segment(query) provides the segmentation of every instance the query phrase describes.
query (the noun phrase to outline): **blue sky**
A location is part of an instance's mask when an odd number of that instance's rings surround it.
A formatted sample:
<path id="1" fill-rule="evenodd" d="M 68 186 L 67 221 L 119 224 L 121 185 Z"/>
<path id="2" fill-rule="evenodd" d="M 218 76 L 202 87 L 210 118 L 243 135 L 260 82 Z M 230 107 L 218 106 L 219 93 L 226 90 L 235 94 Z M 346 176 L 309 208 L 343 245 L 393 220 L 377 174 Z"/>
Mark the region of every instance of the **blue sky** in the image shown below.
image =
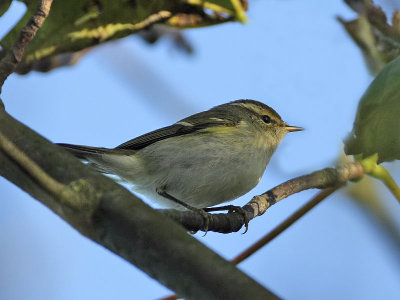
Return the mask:
<path id="1" fill-rule="evenodd" d="M 51 141 L 111 147 L 144 133 L 172 123 L 188 115 L 234 99 L 247 98 L 259 100 L 273 107 L 290 124 L 305 127 L 306 131 L 288 135 L 274 156 L 260 184 L 252 191 L 233 203 L 242 205 L 252 197 L 290 178 L 334 165 L 342 148 L 342 140 L 351 130 L 359 98 L 372 79 L 367 70 L 359 50 L 334 18 L 339 15 L 347 19 L 355 17 L 342 1 L 250 1 L 249 24 L 231 24 L 185 31 L 185 35 L 195 48 L 193 56 L 182 55 L 166 40 L 150 47 L 137 37 L 129 37 L 94 50 L 73 67 L 59 69 L 47 74 L 31 73 L 25 76 L 12 75 L 3 87 L 2 98 L 9 113 Z M 270 244 L 240 265 L 241 269 L 277 294 L 288 299 L 400 299 L 400 274 L 399 255 L 379 226 L 342 193 L 337 193 L 326 200 Z M 0 188 L 3 201 L 0 213 L 0 238 L 3 242 L 0 252 L 0 299 L 153 299 L 169 294 L 168 290 L 125 261 L 82 236 L 44 206 L 0 177 Z M 229 260 L 273 228 L 314 195 L 318 191 L 306 191 L 279 202 L 265 214 L 251 222 L 249 233 L 195 235 L 199 240 Z M 394 218 L 399 219 L 400 207 L 393 197 L 382 189 L 382 200 Z M 14 5 L 12 11 L 0 20 L 0 35 L 4 34 L 11 21 L 20 13 L 21 5 Z M 396 180 L 400 181 L 399 163 L 388 164 Z"/>

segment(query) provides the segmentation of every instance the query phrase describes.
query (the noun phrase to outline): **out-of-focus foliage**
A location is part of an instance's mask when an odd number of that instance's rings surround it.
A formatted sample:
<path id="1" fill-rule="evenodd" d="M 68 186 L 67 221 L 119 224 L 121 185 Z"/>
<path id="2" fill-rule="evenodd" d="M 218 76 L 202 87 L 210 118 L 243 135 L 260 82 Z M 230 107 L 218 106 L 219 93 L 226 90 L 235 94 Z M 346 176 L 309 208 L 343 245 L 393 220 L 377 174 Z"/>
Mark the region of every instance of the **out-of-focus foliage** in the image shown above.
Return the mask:
<path id="1" fill-rule="evenodd" d="M 363 178 L 354 184 L 350 184 L 340 191 L 344 192 L 352 200 L 366 211 L 372 218 L 380 223 L 399 249 L 400 249 L 400 229 L 382 200 L 382 192 L 378 189 L 379 181 L 375 180 L 369 176 L 364 176 Z M 354 161 L 349 158 L 343 152 L 338 163 L 342 165 Z"/>
<path id="2" fill-rule="evenodd" d="M 364 176 L 362 179 L 353 184 L 349 184 L 344 188 L 339 190 L 347 196 L 364 211 L 365 211 L 372 221 L 380 225 L 380 227 L 396 248 L 396 250 L 400 250 L 400 228 L 390 212 L 388 207 L 385 204 L 382 197 L 382 191 L 379 190 L 379 181 L 375 180 L 369 176 Z M 342 151 L 338 164 L 341 165 L 355 161 L 348 156 L 346 156 Z"/>
<path id="3" fill-rule="evenodd" d="M 400 229 L 390 213 L 387 208 L 382 201 L 382 193 L 378 189 L 377 185 L 379 181 L 373 180 L 370 176 L 366 176 L 356 184 L 352 184 L 347 187 L 344 191 L 350 196 L 352 200 L 365 210 L 365 211 L 382 225 L 382 227 L 399 250 L 400 248 Z"/>
<path id="4" fill-rule="evenodd" d="M 12 2 L 12 0 L 1 0 L 0 3 L 0 17 L 7 11 L 10 6 Z"/>
<path id="5" fill-rule="evenodd" d="M 395 11 L 391 20 L 391 25 L 389 24 L 386 16 L 381 7 L 374 6 L 371 0 L 344 0 L 359 15 L 357 19 L 350 21 L 346 21 L 340 18 L 338 19 L 343 25 L 348 33 L 361 49 L 370 70 L 373 74 L 377 74 L 385 65 L 400 55 L 400 11 Z"/>
<path id="6" fill-rule="evenodd" d="M 213 25 L 236 20 L 245 21 L 244 9 L 247 5 L 247 1 L 233 0 L 215 0 L 209 1 L 189 0 L 185 1 L 177 0 L 116 0 L 112 1 L 100 0 L 71 0 L 67 1 L 54 1 L 50 14 L 34 39 L 25 50 L 24 57 L 18 71 L 22 73 L 29 71 L 34 63 L 40 62 L 44 61 L 43 71 L 47 71 L 53 68 L 56 64 L 49 59 L 58 55 L 64 54 L 57 60 L 74 62 L 82 50 L 95 46 L 107 41 L 122 38 L 128 35 L 138 32 L 155 24 L 162 24 L 177 28 L 187 28 Z M 0 53 L 0 59 L 16 40 L 20 31 L 36 9 L 38 1 L 23 1 L 27 6 L 27 11 L 21 19 L 0 42 L 3 49 Z M 6 10 L 11 2 L 7 1 L 0 5 L 0 9 Z"/>
<path id="7" fill-rule="evenodd" d="M 400 57 L 387 65 L 378 75 L 361 98 L 359 105 L 357 114 L 352 133 L 345 143 L 345 150 L 346 154 L 361 154 L 364 158 L 378 152 L 378 162 L 388 161 L 400 159 L 400 61 Z"/>
<path id="8" fill-rule="evenodd" d="M 193 54 L 194 50 L 190 42 L 186 39 L 181 30 L 164 26 L 156 25 L 148 29 L 140 31 L 138 34 L 143 40 L 150 44 L 156 43 L 162 38 L 167 38 L 171 40 L 175 48 L 187 54 Z"/>

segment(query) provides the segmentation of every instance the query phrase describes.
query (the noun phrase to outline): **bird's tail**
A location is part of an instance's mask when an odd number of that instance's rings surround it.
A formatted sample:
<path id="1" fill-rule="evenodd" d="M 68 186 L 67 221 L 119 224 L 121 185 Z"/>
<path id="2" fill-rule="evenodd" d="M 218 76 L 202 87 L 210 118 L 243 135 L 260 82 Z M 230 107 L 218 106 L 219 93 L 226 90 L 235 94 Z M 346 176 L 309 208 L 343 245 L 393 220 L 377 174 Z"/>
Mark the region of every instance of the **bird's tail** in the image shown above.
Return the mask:
<path id="1" fill-rule="evenodd" d="M 104 173 L 109 173 L 107 166 L 106 156 L 110 153 L 112 149 L 86 146 L 79 145 L 67 144 L 58 143 L 57 145 L 62 147 L 76 157 L 84 161 L 88 162 L 91 166 Z"/>

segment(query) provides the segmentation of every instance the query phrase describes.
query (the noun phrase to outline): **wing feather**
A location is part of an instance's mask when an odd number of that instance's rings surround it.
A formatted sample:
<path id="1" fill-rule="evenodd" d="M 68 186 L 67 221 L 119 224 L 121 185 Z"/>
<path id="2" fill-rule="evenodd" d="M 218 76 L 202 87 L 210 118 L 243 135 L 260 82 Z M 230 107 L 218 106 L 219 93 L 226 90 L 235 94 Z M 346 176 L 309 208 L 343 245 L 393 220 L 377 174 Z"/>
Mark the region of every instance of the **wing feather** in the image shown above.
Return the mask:
<path id="1" fill-rule="evenodd" d="M 221 116 L 221 114 L 216 114 L 215 116 L 209 112 L 204 112 L 193 115 L 174 124 L 148 133 L 128 141 L 116 147 L 115 149 L 121 149 L 138 150 L 157 142 L 163 140 L 170 138 L 184 135 L 189 134 L 203 130 L 210 127 L 221 126 L 234 126 L 239 122 L 232 117 L 224 118 L 227 116 Z M 207 113 L 206 118 L 204 118 L 204 113 Z"/>

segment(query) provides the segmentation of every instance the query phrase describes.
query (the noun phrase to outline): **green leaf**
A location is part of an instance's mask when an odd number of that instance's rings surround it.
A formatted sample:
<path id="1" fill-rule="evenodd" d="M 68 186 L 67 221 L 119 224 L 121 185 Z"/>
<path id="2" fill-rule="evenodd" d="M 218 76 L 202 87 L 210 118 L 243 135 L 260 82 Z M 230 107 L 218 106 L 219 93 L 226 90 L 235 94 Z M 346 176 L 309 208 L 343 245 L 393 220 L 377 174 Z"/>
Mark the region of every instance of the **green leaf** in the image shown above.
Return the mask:
<path id="1" fill-rule="evenodd" d="M 360 154 L 364 157 L 377 153 L 379 158 L 377 162 L 390 161 L 400 158 L 400 56 L 386 66 L 378 75 L 368 88 L 360 101 L 357 114 L 352 133 L 345 143 L 345 150 L 346 154 Z"/>
<path id="2" fill-rule="evenodd" d="M 206 2 L 210 7 L 203 5 L 205 1 L 195 0 L 122 0 L 104 1 L 82 0 L 69 0 L 67 1 L 54 1 L 49 16 L 35 37 L 25 50 L 22 65 L 28 66 L 27 71 L 31 64 L 60 54 L 75 53 L 84 49 L 115 39 L 119 39 L 159 23 L 174 27 L 198 27 L 223 23 L 228 21 L 239 20 L 243 21 L 245 17 L 243 7 L 238 0 L 211 0 Z M 18 23 L 0 42 L 4 50 L 0 54 L 0 58 L 15 42 L 21 30 L 35 11 L 39 1 L 24 1 L 27 5 L 27 11 Z"/>

